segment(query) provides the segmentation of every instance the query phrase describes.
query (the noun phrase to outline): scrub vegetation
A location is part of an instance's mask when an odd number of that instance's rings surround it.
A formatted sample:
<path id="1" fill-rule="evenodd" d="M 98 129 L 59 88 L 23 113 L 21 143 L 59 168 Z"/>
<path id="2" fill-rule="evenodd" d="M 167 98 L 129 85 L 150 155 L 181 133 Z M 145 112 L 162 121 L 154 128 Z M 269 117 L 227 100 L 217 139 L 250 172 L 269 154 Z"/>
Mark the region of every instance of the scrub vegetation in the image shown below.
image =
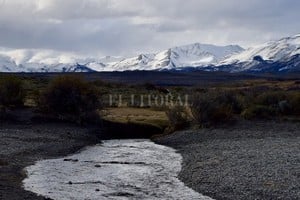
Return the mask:
<path id="1" fill-rule="evenodd" d="M 123 83 L 110 81 L 104 81 L 95 75 L 83 77 L 79 74 L 75 74 L 44 76 L 40 75 L 33 76 L 0 74 L 0 103 L 2 119 L 4 112 L 22 107 L 33 109 L 37 113 L 62 120 L 84 124 L 89 122 L 100 123 L 100 117 L 105 120 L 126 124 L 144 124 L 154 126 L 167 133 L 197 125 L 201 127 L 216 126 L 223 124 L 231 124 L 238 120 L 299 120 L 300 114 L 300 83 L 299 79 L 284 79 L 264 78 L 234 82 L 227 81 L 220 83 L 187 86 L 175 85 L 166 86 L 147 82 L 142 84 Z"/>

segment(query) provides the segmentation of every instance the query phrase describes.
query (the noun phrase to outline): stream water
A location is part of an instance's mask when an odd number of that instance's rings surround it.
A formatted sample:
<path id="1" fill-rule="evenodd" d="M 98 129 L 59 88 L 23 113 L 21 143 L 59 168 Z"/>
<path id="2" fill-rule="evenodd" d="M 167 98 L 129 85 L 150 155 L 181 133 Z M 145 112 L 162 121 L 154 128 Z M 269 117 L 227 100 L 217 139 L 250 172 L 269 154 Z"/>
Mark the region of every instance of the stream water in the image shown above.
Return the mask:
<path id="1" fill-rule="evenodd" d="M 35 165 L 30 166 L 25 169 L 28 176 L 22 183 L 25 189 L 46 197 L 59 200 L 66 199 L 76 199 L 80 200 L 87 199 L 152 199 L 188 199 L 186 200 L 196 199 L 207 200 L 211 198 L 204 196 L 185 186 L 177 177 L 181 169 L 182 157 L 174 149 L 156 144 L 149 140 L 109 140 L 97 145 L 86 148 L 76 154 L 62 158 L 38 161 Z"/>

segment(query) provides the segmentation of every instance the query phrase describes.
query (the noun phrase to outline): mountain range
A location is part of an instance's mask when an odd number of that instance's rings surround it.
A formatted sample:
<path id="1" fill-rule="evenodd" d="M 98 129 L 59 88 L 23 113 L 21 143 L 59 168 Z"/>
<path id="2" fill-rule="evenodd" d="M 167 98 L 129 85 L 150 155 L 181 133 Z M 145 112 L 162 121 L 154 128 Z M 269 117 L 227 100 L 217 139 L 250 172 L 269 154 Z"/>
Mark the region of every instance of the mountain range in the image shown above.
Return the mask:
<path id="1" fill-rule="evenodd" d="M 195 70 L 237 72 L 266 73 L 283 73 L 300 71 L 300 34 L 283 38 L 279 40 L 267 42 L 263 44 L 246 49 L 236 45 L 220 46 L 196 43 L 188 45 L 175 47 L 156 53 L 141 54 L 134 57 L 129 58 L 108 56 L 100 58 L 94 58 L 68 53 L 64 53 L 46 50 L 22 49 L 14 50 L 0 49 L 0 72 L 84 72 L 107 71 L 122 71 L 145 70 Z"/>

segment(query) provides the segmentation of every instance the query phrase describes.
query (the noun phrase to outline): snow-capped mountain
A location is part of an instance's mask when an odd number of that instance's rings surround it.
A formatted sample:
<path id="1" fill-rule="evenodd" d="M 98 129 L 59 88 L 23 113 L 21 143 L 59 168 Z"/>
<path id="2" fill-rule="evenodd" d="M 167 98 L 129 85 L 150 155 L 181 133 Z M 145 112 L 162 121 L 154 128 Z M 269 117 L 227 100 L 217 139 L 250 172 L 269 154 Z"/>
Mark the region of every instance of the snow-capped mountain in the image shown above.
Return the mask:
<path id="1" fill-rule="evenodd" d="M 28 50 L 0 51 L 0 71 L 9 72 L 71 72 L 110 71 L 144 70 L 163 70 L 180 69 L 186 67 L 194 67 L 214 65 L 216 64 L 228 56 L 241 52 L 243 49 L 237 45 L 223 46 L 219 46 L 195 43 L 195 44 L 188 45 L 172 48 L 158 53 L 150 54 L 141 54 L 135 57 L 129 58 L 115 57 L 107 56 L 103 58 L 85 58 L 81 56 L 50 51 L 40 50 Z"/>
<path id="2" fill-rule="evenodd" d="M 235 45 L 225 46 L 219 46 L 204 44 L 195 43 L 195 44 L 188 45 L 177 47 L 171 48 L 167 50 L 154 54 L 141 54 L 138 56 L 132 58 L 121 60 L 120 62 L 112 63 L 106 65 L 107 69 L 111 69 L 113 71 L 138 70 L 167 70 L 180 69 L 186 67 L 196 67 L 203 66 L 203 67 L 216 64 L 228 56 L 244 51 L 240 46 Z"/>
<path id="3" fill-rule="evenodd" d="M 261 45 L 250 48 L 238 54 L 233 55 L 220 62 L 218 65 L 218 70 L 234 72 L 246 71 L 251 72 L 272 72 L 295 71 L 300 71 L 300 34 L 293 36 L 280 39 L 280 40 L 268 42 Z"/>
<path id="4" fill-rule="evenodd" d="M 10 50 L 0 49 L 0 72 L 83 72 L 106 71 L 121 71 L 144 70 L 195 70 L 216 71 L 261 73 L 264 72 L 287 72 L 300 71 L 300 34 L 293 36 L 280 39 L 280 40 L 268 42 L 245 50 L 238 45 L 220 46 L 198 43 L 171 48 L 157 53 L 143 54 L 134 57 L 128 58 L 110 56 L 102 57 L 90 57 L 79 55 L 72 53 L 59 52 L 46 50 L 28 50 L 24 49 L 18 50 Z"/>
<path id="5" fill-rule="evenodd" d="M 91 63 L 105 63 L 116 62 L 122 59 L 121 57 L 115 57 L 109 56 L 97 58 L 93 58 L 80 55 L 72 53 L 61 52 L 49 50 L 29 49 L 24 49 L 10 50 L 0 49 L 0 72 L 92 72 L 96 70 L 88 67 Z"/>

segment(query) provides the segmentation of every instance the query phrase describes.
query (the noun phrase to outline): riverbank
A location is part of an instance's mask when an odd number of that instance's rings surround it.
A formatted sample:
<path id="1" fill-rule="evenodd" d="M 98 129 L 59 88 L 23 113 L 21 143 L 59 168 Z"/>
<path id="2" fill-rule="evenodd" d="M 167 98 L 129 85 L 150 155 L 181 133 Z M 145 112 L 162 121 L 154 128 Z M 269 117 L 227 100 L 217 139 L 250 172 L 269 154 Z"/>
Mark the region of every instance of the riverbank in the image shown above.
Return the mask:
<path id="1" fill-rule="evenodd" d="M 46 116 L 38 115 L 30 108 L 8 111 L 9 117 L 7 121 L 0 121 L 0 199 L 12 199 L 16 200 L 31 199 L 45 199 L 23 189 L 22 186 L 22 180 L 27 176 L 24 172 L 24 168 L 31 165 L 40 160 L 63 157 L 76 152 L 87 146 L 96 144 L 101 142 L 101 139 L 116 139 L 139 138 L 150 138 L 151 135 L 162 133 L 162 129 L 151 124 L 141 123 L 124 123 L 102 120 L 102 124 L 100 124 L 100 128 L 90 127 L 91 126 L 84 127 L 71 123 L 61 122 L 57 119 Z"/>
<path id="2" fill-rule="evenodd" d="M 33 193 L 24 190 L 21 183 L 25 176 L 23 169 L 27 166 L 34 164 L 35 161 L 60 157 L 73 153 L 86 146 L 95 144 L 101 142 L 95 129 L 85 128 L 70 124 L 62 123 L 43 123 L 39 124 L 5 123 L 1 122 L 0 129 L 0 199 L 7 199 L 22 200 L 26 199 L 35 200 L 40 200 L 46 198 L 39 197 Z"/>
<path id="3" fill-rule="evenodd" d="M 300 194 L 299 174 L 300 136 L 300 123 L 274 122 L 240 122 L 233 126 L 208 129 L 180 131 L 170 135 L 154 139 L 158 143 L 175 148 L 183 157 L 183 163 L 179 178 L 189 187 L 202 194 L 217 199 L 297 199 Z M 76 152 L 86 146 L 95 144 L 100 142 L 99 133 L 94 130 L 66 123 L 49 123 L 31 124 L 2 123 L 0 127 L 0 199 L 45 199 L 22 189 L 22 180 L 26 177 L 22 169 L 40 160 L 62 157 Z"/>
<path id="4" fill-rule="evenodd" d="M 157 143 L 169 146 L 175 148 L 183 157 L 183 165 L 179 177 L 186 185 L 198 192 L 216 199 L 290 199 L 298 199 L 300 195 L 300 186 L 299 171 L 300 161 L 299 157 L 300 153 L 300 123 L 276 122 L 247 122 L 243 121 L 232 127 L 224 127 L 208 129 L 182 131 L 160 138 L 154 139 Z"/>

